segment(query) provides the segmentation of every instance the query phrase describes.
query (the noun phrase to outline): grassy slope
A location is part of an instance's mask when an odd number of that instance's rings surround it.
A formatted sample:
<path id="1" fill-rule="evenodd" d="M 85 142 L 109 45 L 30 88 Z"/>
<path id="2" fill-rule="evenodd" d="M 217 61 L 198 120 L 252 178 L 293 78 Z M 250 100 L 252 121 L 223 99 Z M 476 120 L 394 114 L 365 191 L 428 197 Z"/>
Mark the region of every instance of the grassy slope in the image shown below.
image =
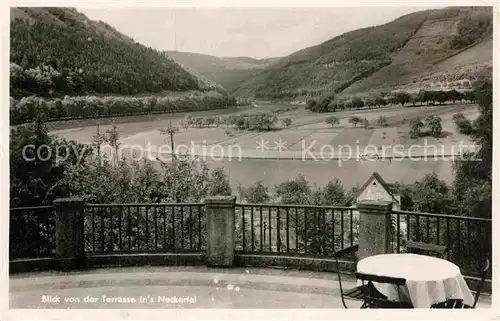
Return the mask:
<path id="1" fill-rule="evenodd" d="M 491 15 L 491 11 L 486 8 L 453 8 L 451 9 L 439 10 L 430 15 L 416 33 L 401 50 L 394 55 L 393 63 L 370 76 L 352 85 L 345 90 L 344 94 L 350 94 L 375 90 L 403 89 L 412 91 L 420 88 L 441 89 L 463 88 L 464 81 L 473 81 L 479 74 L 488 70 L 492 63 L 492 39 L 491 34 L 483 40 L 463 50 L 450 50 L 446 45 L 456 32 L 458 23 L 468 17 L 473 18 L 483 15 Z"/>
<path id="2" fill-rule="evenodd" d="M 289 98 L 344 91 L 348 94 L 364 92 L 374 89 L 391 88 L 402 83 L 412 83 L 413 79 L 409 76 L 420 74 L 433 68 L 434 64 L 456 54 L 456 51 L 446 49 L 446 43 L 455 32 L 457 24 L 463 19 L 492 13 L 491 9 L 465 8 L 446 8 L 439 10 L 428 10 L 405 15 L 385 25 L 357 30 L 339 36 L 319 45 L 304 49 L 280 60 L 240 86 L 236 92 L 238 95 L 274 98 Z"/>

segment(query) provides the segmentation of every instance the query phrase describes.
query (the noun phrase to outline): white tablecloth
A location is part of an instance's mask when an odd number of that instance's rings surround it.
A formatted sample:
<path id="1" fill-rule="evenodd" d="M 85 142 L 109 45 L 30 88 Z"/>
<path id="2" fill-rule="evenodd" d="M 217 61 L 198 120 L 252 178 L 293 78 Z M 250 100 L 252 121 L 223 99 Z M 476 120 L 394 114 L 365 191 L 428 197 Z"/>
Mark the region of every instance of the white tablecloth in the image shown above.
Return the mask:
<path id="1" fill-rule="evenodd" d="M 465 304 L 473 305 L 473 296 L 462 275 L 458 266 L 446 260 L 428 256 L 413 254 L 385 254 L 368 257 L 359 261 L 357 267 L 357 271 L 361 273 L 401 278 L 406 278 L 406 287 L 401 287 L 401 300 L 411 302 L 415 308 L 429 308 L 433 304 L 446 301 L 448 299 L 463 299 Z M 375 286 L 379 291 L 390 299 L 394 300 L 398 300 L 398 294 L 396 285 L 376 283 Z"/>

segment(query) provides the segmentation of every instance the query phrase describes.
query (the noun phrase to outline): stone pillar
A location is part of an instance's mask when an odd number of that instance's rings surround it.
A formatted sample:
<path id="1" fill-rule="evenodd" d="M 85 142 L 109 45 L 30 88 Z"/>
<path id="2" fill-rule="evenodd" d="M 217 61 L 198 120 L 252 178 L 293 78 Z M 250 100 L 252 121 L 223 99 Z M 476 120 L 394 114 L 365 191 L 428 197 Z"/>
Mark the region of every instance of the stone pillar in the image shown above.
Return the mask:
<path id="1" fill-rule="evenodd" d="M 390 253 L 391 227 L 391 218 L 392 202 L 384 201 L 374 201 L 368 200 L 366 201 L 359 201 L 357 204 L 357 208 L 359 212 L 359 251 L 358 255 L 360 259 L 379 254 Z"/>
<path id="2" fill-rule="evenodd" d="M 236 198 L 235 196 L 216 196 L 205 199 L 205 203 L 207 222 L 207 265 L 215 267 L 231 267 L 234 261 L 235 239 L 235 214 L 234 209 Z"/>
<path id="3" fill-rule="evenodd" d="M 56 209 L 55 225 L 56 233 L 56 263 L 57 267 L 64 270 L 68 269 L 85 268 L 84 234 L 84 220 L 83 213 L 84 203 L 82 198 L 62 198 L 54 200 L 54 205 Z"/>

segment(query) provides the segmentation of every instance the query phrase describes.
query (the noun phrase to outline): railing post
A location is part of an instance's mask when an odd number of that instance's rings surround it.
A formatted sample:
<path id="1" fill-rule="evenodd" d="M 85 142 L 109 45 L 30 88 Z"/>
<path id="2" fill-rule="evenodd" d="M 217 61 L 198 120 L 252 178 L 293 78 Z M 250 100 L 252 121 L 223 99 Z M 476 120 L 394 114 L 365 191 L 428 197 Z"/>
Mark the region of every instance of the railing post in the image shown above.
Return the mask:
<path id="1" fill-rule="evenodd" d="M 389 253 L 390 252 L 391 230 L 391 220 L 392 202 L 382 201 L 374 201 L 368 200 L 366 201 L 359 201 L 357 204 L 357 208 L 359 212 L 359 258 L 362 259 L 373 255 Z"/>
<path id="2" fill-rule="evenodd" d="M 236 196 L 214 196 L 205 199 L 205 203 L 207 219 L 207 265 L 217 267 L 231 267 L 234 261 L 235 239 L 235 211 L 234 211 Z"/>
<path id="3" fill-rule="evenodd" d="M 84 219 L 83 214 L 84 204 L 83 199 L 75 197 L 70 198 L 62 198 L 54 200 L 54 204 L 56 211 L 55 221 L 56 247 L 56 264 L 58 268 L 63 270 L 79 268 L 84 268 L 85 264 L 84 237 Z"/>

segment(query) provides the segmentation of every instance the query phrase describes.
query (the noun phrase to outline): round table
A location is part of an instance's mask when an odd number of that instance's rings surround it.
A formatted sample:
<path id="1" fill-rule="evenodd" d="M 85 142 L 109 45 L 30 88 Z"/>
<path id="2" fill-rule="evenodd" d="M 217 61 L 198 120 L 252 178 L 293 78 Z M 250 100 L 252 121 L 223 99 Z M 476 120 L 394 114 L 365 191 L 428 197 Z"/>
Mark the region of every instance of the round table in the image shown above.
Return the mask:
<path id="1" fill-rule="evenodd" d="M 432 304 L 446 301 L 448 299 L 463 299 L 464 304 L 473 305 L 473 296 L 464 279 L 458 266 L 451 262 L 438 258 L 421 255 L 404 253 L 406 254 L 386 254 L 373 256 L 360 260 L 357 265 L 357 271 L 361 273 L 392 277 L 402 278 L 406 279 L 406 287 L 401 287 L 401 300 L 412 303 L 415 308 L 430 308 Z M 375 283 L 375 288 L 392 300 L 399 300 L 397 286 L 390 284 Z"/>

